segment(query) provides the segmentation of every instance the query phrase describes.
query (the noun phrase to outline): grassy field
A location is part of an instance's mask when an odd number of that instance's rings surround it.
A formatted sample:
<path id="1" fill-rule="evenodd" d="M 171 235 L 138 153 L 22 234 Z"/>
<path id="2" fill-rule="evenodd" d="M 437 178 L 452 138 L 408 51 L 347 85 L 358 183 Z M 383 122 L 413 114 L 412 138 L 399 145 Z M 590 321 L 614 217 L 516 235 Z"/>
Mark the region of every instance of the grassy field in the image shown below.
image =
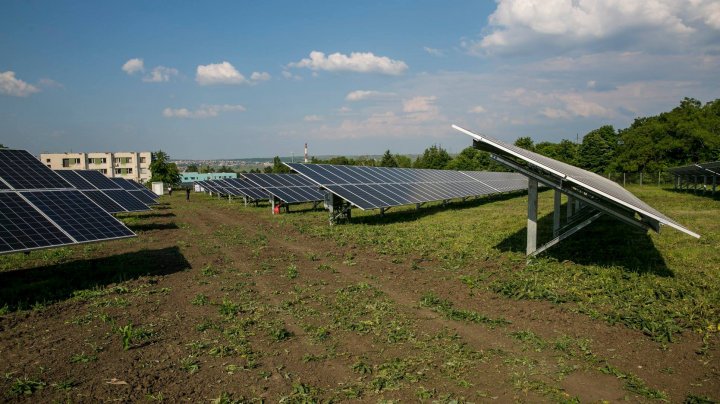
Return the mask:
<path id="1" fill-rule="evenodd" d="M 708 402 L 720 398 L 720 367 L 717 360 L 720 329 L 720 244 L 719 201 L 650 186 L 630 188 L 631 192 L 703 236 L 699 241 L 667 227 L 661 234 L 645 234 L 610 219 L 600 220 L 527 264 L 524 252 L 527 197 L 506 195 L 453 204 L 393 209 L 386 213 L 353 211 L 353 223 L 329 226 L 326 212 L 295 205 L 289 214 L 270 216 L 268 206 L 252 207 L 195 194 L 188 203 L 181 196 L 165 197 L 153 212 L 122 217 L 140 237 L 133 239 L 0 257 L 0 357 L 5 365 L 0 394 L 7 401 L 119 401 L 314 402 L 362 400 L 372 402 L 539 402 L 657 401 Z M 552 192 L 540 194 L 541 240 L 550 238 Z"/>

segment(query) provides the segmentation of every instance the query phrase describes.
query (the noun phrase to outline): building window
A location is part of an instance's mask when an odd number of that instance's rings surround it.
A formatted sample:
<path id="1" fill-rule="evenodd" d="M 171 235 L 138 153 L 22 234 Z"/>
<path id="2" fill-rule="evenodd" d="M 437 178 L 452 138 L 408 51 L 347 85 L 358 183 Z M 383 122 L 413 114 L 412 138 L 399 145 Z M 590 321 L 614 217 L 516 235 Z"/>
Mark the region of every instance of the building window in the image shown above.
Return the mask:
<path id="1" fill-rule="evenodd" d="M 140 163 L 146 163 L 146 157 L 142 156 L 140 158 Z"/>
<path id="2" fill-rule="evenodd" d="M 102 164 L 106 164 L 107 160 L 106 158 L 89 158 L 88 161 L 91 164 L 99 165 Z"/>
<path id="3" fill-rule="evenodd" d="M 51 163 L 51 159 L 47 158 L 49 159 L 46 159 L 46 163 Z"/>
<path id="4" fill-rule="evenodd" d="M 132 174 L 133 172 L 132 168 L 116 168 L 115 170 L 115 174 L 121 175 L 125 175 Z"/>
<path id="5" fill-rule="evenodd" d="M 80 164 L 80 159 L 78 158 L 66 158 L 62 160 L 62 166 L 65 168 Z"/>
<path id="6" fill-rule="evenodd" d="M 107 175 L 107 169 L 98 169 L 100 170 L 96 170 L 98 171 L 105 175 Z"/>
<path id="7" fill-rule="evenodd" d="M 115 159 L 115 163 L 118 164 L 128 164 L 132 162 L 132 158 L 130 157 L 116 157 Z"/>

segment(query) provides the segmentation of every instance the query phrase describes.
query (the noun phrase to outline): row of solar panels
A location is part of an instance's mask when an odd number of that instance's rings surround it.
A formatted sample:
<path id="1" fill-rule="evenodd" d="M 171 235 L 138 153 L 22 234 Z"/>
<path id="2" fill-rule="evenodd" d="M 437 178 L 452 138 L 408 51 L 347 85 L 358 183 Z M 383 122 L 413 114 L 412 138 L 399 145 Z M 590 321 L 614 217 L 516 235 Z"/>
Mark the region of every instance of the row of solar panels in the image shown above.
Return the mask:
<path id="1" fill-rule="evenodd" d="M 25 150 L 0 149 L 0 253 L 20 252 L 59 246 L 132 237 L 134 233 L 110 213 L 124 212 L 150 209 L 148 204 L 155 203 L 155 196 L 138 184 L 122 179 L 109 179 L 94 171 L 64 171 L 60 174 L 51 170 Z"/>
<path id="2" fill-rule="evenodd" d="M 518 173 L 457 171 L 421 169 L 353 166 L 318 164 L 286 163 L 286 165 L 299 174 L 243 174 L 243 178 L 220 180 L 201 181 L 197 183 L 205 190 L 221 195 L 242 196 L 256 201 L 273 197 L 287 203 L 312 202 L 325 200 L 322 189 L 338 196 L 363 210 L 387 208 L 397 206 L 515 191 L 527 189 L 527 179 Z"/>
<path id="3" fill-rule="evenodd" d="M 720 161 L 712 162 L 699 164 L 695 164 L 686 166 L 671 168 L 669 170 L 673 175 L 678 176 L 705 176 L 707 177 L 720 176 Z"/>

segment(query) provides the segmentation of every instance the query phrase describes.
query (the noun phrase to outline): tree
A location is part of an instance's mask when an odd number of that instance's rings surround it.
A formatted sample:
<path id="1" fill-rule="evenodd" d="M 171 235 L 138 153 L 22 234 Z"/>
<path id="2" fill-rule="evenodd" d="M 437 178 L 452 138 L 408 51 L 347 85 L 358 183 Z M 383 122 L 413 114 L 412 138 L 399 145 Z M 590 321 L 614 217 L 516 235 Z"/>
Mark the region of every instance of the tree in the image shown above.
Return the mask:
<path id="1" fill-rule="evenodd" d="M 186 167 L 186 171 L 189 172 L 198 172 L 199 170 L 197 165 L 195 164 L 190 164 Z"/>
<path id="2" fill-rule="evenodd" d="M 379 165 L 382 167 L 398 167 L 398 163 L 395 157 L 391 154 L 390 150 L 386 150 L 381 160 Z"/>
<path id="3" fill-rule="evenodd" d="M 394 156 L 397 163 L 398 167 L 407 168 L 411 168 L 413 163 L 410 157 L 403 155 L 396 154 L 395 156 Z"/>
<path id="4" fill-rule="evenodd" d="M 272 173 L 288 173 L 291 171 L 288 167 L 284 165 L 279 157 L 280 156 L 275 156 L 273 160 Z"/>
<path id="5" fill-rule="evenodd" d="M 529 137 L 519 137 L 514 143 L 515 146 L 528 150 L 533 151 L 535 149 L 533 140 Z"/>
<path id="6" fill-rule="evenodd" d="M 150 165 L 151 175 L 150 182 L 160 181 L 169 185 L 176 185 L 180 184 L 181 176 L 176 164 L 171 162 L 169 155 L 162 151 L 158 151 L 153 153 L 152 154 L 152 161 Z"/>
<path id="7" fill-rule="evenodd" d="M 0 144 L 0 149 L 3 149 L 8 148 L 2 144 Z"/>
<path id="8" fill-rule="evenodd" d="M 607 171 L 613 159 L 614 153 L 614 149 L 607 142 L 601 130 L 594 130 L 585 135 L 578 154 L 578 163 L 580 167 L 593 172 L 599 173 Z"/>
<path id="9" fill-rule="evenodd" d="M 422 156 L 417 159 L 414 164 L 415 168 L 444 169 L 451 160 L 451 158 L 445 149 L 437 145 L 433 145 L 425 150 Z"/>

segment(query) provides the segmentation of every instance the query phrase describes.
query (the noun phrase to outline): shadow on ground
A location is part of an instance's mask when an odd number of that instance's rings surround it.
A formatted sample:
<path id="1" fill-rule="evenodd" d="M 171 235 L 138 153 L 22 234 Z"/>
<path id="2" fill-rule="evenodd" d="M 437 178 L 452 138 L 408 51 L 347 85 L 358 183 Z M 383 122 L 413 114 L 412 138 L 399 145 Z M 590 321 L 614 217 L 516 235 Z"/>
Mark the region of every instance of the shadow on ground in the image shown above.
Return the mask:
<path id="1" fill-rule="evenodd" d="M 671 277 L 675 274 L 668 268 L 662 256 L 655 246 L 648 233 L 624 223 L 614 218 L 603 215 L 594 222 L 578 232 L 542 253 L 539 257 L 550 257 L 560 261 L 570 261 L 582 265 L 615 266 L 621 267 L 628 271 L 639 273 L 648 273 L 665 277 Z M 499 243 L 495 248 L 503 252 L 511 251 L 525 254 L 526 248 L 527 228 L 522 228 Z M 538 247 L 552 239 L 552 231 L 553 213 L 538 219 Z M 565 212 L 565 204 L 560 211 Z"/>
<path id="2" fill-rule="evenodd" d="M 69 299 L 76 291 L 94 288 L 151 275 L 165 275 L 185 270 L 191 267 L 180 251 L 178 247 L 169 247 L 164 249 L 144 250 L 100 258 L 74 261 L 55 265 L 4 272 L 0 272 L 0 307 L 6 307 L 10 310 L 27 309 L 37 304 L 44 304 Z"/>
<path id="3" fill-rule="evenodd" d="M 173 222 L 171 223 L 138 223 L 126 224 L 128 228 L 134 231 L 144 231 L 159 230 L 163 230 L 178 229 L 178 226 Z"/>

